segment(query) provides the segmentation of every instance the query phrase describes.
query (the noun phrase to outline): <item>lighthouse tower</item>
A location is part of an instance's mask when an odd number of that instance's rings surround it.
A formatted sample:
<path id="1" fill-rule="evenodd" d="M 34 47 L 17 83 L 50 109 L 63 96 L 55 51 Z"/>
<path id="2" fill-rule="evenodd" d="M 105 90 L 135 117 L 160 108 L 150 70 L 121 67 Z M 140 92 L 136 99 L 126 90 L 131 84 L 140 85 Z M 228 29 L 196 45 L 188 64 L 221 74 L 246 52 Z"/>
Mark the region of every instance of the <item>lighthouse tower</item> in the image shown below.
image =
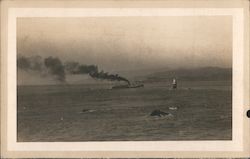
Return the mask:
<path id="1" fill-rule="evenodd" d="M 172 83 L 172 88 L 175 89 L 177 89 L 177 81 L 174 77 Z"/>

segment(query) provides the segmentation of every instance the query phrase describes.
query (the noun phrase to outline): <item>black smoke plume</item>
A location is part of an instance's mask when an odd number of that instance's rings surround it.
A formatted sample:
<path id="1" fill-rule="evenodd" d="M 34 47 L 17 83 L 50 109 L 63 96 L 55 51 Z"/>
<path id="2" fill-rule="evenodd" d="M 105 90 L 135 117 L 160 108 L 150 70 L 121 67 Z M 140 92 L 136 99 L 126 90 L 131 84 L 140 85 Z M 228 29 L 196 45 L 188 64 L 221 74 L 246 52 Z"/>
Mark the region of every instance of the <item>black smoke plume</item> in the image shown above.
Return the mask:
<path id="1" fill-rule="evenodd" d="M 37 71 L 41 71 L 43 68 L 42 69 L 43 65 L 43 61 L 42 57 L 38 56 L 34 56 L 30 57 L 20 56 L 19 58 L 18 56 L 17 63 L 18 68 L 28 71 L 29 70 Z"/>
<path id="2" fill-rule="evenodd" d="M 37 72 L 42 76 L 47 75 L 45 74 L 51 75 L 57 80 L 61 82 L 65 82 L 65 76 L 64 67 L 60 59 L 56 58 L 50 57 L 43 59 L 39 56 L 26 57 L 24 56 L 19 56 L 17 59 L 17 66 L 18 68 L 28 72 L 32 71 Z"/>
<path id="3" fill-rule="evenodd" d="M 44 60 L 39 56 L 26 57 L 24 56 L 19 56 L 17 60 L 17 67 L 20 69 L 27 71 L 34 71 L 42 73 L 40 74 L 48 73 L 49 75 L 53 75 L 53 77 L 57 80 L 61 82 L 65 82 L 66 77 L 66 73 L 71 74 L 87 74 L 93 78 L 96 79 L 108 80 L 113 81 L 122 81 L 126 82 L 130 84 L 129 80 L 116 74 L 114 75 L 107 72 L 101 71 L 98 70 L 98 66 L 94 65 L 86 65 L 80 64 L 77 62 L 66 62 L 64 65 L 59 58 L 53 57 L 49 57 L 44 59 Z"/>
<path id="4" fill-rule="evenodd" d="M 58 80 L 62 82 L 66 81 L 65 80 L 65 75 L 64 66 L 62 64 L 61 60 L 57 58 L 51 57 L 46 58 L 44 59 L 44 63 L 47 68 L 48 69 L 50 74 L 55 75 L 57 79 Z"/>
<path id="5" fill-rule="evenodd" d="M 130 84 L 129 80 L 125 79 L 127 78 L 122 77 L 117 74 L 113 75 L 114 74 L 109 74 L 108 72 L 100 71 L 98 70 L 98 66 L 94 65 L 84 65 L 80 64 L 77 62 L 67 62 L 65 65 L 65 70 L 72 74 L 87 74 L 93 78 L 98 79 L 108 80 L 113 81 L 124 81 Z"/>

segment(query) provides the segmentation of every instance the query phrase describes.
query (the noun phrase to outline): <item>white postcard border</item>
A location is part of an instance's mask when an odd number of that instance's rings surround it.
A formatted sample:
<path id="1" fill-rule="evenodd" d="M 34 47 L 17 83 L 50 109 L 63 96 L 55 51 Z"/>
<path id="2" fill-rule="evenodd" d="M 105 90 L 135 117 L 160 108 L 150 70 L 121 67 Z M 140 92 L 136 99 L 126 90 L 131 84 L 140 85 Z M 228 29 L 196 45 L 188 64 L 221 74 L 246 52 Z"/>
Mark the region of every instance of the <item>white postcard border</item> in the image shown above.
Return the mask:
<path id="1" fill-rule="evenodd" d="M 10 151 L 243 151 L 243 127 L 244 97 L 242 96 L 244 93 L 244 85 L 243 87 L 244 78 L 244 17 L 242 8 L 76 8 L 10 8 L 8 12 L 8 34 L 7 73 L 7 150 Z M 232 123 L 233 124 L 232 141 L 151 141 L 139 141 L 105 142 L 17 142 L 17 106 L 16 63 L 16 20 L 20 17 L 112 17 L 119 17 L 128 16 L 232 16 L 233 28 L 233 93 L 232 114 L 233 118 Z M 242 81 L 238 85 L 236 81 Z"/>

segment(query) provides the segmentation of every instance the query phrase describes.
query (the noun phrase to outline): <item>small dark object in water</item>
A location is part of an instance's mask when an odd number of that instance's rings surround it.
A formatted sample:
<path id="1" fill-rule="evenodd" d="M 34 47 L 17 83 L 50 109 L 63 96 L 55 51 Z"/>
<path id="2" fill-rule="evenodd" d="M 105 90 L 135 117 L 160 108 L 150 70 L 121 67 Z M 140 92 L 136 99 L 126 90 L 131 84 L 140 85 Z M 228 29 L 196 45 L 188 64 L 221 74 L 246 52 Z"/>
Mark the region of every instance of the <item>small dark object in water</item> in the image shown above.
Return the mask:
<path id="1" fill-rule="evenodd" d="M 160 116 L 158 117 L 169 115 L 169 113 L 164 112 L 160 110 L 155 110 L 149 115 L 154 116 Z"/>
<path id="2" fill-rule="evenodd" d="M 89 109 L 83 109 L 82 112 L 89 112 Z"/>
<path id="3" fill-rule="evenodd" d="M 89 109 L 83 109 L 81 113 L 91 113 L 96 111 L 97 110 Z"/>

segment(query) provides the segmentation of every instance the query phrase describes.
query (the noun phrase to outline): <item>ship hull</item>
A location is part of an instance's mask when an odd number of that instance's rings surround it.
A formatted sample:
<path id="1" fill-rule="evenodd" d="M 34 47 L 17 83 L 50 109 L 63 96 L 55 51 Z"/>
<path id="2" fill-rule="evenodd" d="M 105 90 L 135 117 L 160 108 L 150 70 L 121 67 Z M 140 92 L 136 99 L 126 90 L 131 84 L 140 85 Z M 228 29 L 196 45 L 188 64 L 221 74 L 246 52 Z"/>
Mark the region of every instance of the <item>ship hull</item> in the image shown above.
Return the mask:
<path id="1" fill-rule="evenodd" d="M 113 86 L 112 89 L 125 89 L 128 88 L 126 89 L 131 88 L 137 88 L 144 87 L 144 85 L 142 84 L 138 84 L 140 85 L 132 85 L 134 86 L 130 85 L 125 85 Z"/>

